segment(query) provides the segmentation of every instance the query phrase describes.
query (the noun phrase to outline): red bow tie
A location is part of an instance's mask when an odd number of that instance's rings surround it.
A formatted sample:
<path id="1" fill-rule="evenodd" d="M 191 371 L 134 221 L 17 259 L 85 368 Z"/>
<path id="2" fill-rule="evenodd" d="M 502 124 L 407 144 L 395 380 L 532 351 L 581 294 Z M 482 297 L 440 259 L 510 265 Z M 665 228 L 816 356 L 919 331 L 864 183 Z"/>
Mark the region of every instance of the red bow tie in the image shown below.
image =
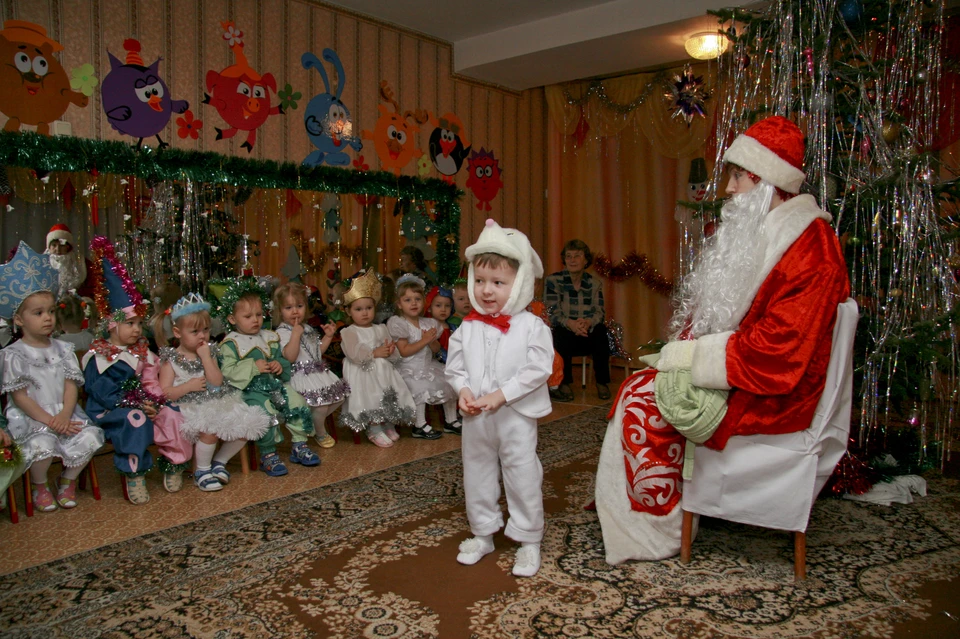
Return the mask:
<path id="1" fill-rule="evenodd" d="M 509 322 L 511 316 L 502 314 L 495 317 L 493 316 L 480 314 L 474 310 L 469 313 L 464 319 L 463 321 L 479 321 L 499 329 L 503 333 L 507 333 L 510 325 Z"/>

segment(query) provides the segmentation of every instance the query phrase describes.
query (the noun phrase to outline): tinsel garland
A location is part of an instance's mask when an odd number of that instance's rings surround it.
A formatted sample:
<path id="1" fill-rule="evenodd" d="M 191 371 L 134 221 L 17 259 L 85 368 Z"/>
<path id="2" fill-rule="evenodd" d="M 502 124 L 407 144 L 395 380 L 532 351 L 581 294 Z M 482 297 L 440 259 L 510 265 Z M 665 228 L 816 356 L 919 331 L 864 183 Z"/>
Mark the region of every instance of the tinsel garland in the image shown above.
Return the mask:
<path id="1" fill-rule="evenodd" d="M 268 316 L 271 303 L 270 297 L 254 277 L 226 279 L 212 279 L 207 282 L 209 292 L 212 287 L 226 286 L 226 290 L 219 299 L 212 292 L 209 297 L 211 304 L 211 315 L 219 317 L 225 321 L 228 316 L 232 314 L 237 301 L 246 294 L 251 293 L 258 295 L 261 301 L 264 314 Z"/>
<path id="2" fill-rule="evenodd" d="M 836 497 L 840 497 L 845 494 L 861 495 L 869 491 L 874 482 L 872 478 L 873 474 L 869 466 L 852 453 L 847 451 L 835 468 L 828 482 L 830 494 Z"/>
<path id="3" fill-rule="evenodd" d="M 166 398 L 162 396 L 154 394 L 145 389 L 139 379 L 135 377 L 121 382 L 122 396 L 117 406 L 122 407 L 142 409 L 147 402 L 152 403 L 158 411 L 166 402 Z"/>
<path id="4" fill-rule="evenodd" d="M 605 88 L 602 81 L 596 80 L 590 83 L 579 99 L 573 97 L 567 88 L 563 88 L 563 95 L 567 103 L 572 106 L 584 106 L 594 95 L 603 107 L 623 115 L 629 114 L 639 108 L 656 89 L 665 86 L 667 79 L 666 73 L 661 71 L 646 85 L 640 95 L 629 103 L 623 104 L 615 102 L 606 95 Z"/>
<path id="5" fill-rule="evenodd" d="M 234 199 L 241 200 L 249 196 L 249 189 L 293 189 L 344 194 L 356 194 L 433 202 L 436 215 L 434 223 L 438 238 L 448 238 L 443 242 L 437 242 L 437 269 L 442 280 L 453 281 L 460 269 L 459 245 L 460 211 L 459 199 L 464 193 L 455 186 L 435 178 L 423 179 L 381 171 L 359 171 L 326 166 L 306 167 L 289 162 L 264 161 L 211 153 L 168 148 L 158 151 L 148 146 L 137 150 L 125 143 L 64 136 L 43 136 L 35 133 L 1 131 L 0 136 L 0 165 L 31 168 L 39 171 L 88 172 L 95 168 L 100 174 L 110 173 L 121 176 L 137 176 L 150 184 L 187 179 L 206 184 L 228 184 L 239 187 Z"/>
<path id="6" fill-rule="evenodd" d="M 22 453 L 20 447 L 14 442 L 8 447 L 0 448 L 0 468 L 10 468 L 17 469 L 23 462 Z"/>
<path id="7" fill-rule="evenodd" d="M 636 251 L 631 251 L 620 262 L 613 264 L 609 257 L 603 254 L 596 254 L 593 266 L 598 275 L 613 282 L 622 282 L 637 276 L 649 288 L 663 296 L 670 296 L 675 285 L 660 273 L 650 262 L 646 255 L 637 254 Z"/>

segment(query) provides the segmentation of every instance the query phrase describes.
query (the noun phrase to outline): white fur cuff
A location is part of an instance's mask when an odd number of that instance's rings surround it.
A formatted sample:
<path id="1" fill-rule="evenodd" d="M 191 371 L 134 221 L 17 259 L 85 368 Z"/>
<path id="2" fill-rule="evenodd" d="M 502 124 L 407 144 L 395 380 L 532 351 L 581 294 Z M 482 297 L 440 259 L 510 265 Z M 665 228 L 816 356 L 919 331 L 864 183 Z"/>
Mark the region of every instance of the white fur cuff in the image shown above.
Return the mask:
<path id="1" fill-rule="evenodd" d="M 752 137 L 745 135 L 739 135 L 724 154 L 723 160 L 737 165 L 759 176 L 775 186 L 794 194 L 798 193 L 806 177 L 804 172 L 783 159 L 774 152 Z"/>
<path id="2" fill-rule="evenodd" d="M 693 359 L 691 370 L 693 384 L 703 388 L 728 390 L 732 387 L 727 382 L 726 359 L 726 347 L 729 339 L 733 332 L 728 331 L 721 333 L 707 335 L 696 340 L 697 346 Z"/>
<path id="3" fill-rule="evenodd" d="M 675 370 L 690 370 L 693 362 L 697 340 L 681 340 L 670 342 L 665 345 L 660 352 L 660 358 L 657 364 L 657 370 L 665 372 Z"/>

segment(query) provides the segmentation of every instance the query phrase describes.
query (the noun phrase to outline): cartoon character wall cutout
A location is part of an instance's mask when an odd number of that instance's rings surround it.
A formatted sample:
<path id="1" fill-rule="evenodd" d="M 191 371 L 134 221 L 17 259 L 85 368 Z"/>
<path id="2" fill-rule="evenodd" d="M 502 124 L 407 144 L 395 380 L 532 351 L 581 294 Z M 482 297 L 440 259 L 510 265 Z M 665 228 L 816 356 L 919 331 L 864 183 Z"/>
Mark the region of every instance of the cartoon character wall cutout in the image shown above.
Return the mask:
<path id="1" fill-rule="evenodd" d="M 490 202 L 496 197 L 503 185 L 499 163 L 491 151 L 486 151 L 482 146 L 479 152 L 473 151 L 468 161 L 469 176 L 466 182 L 466 187 L 471 190 L 477 200 L 477 208 L 482 210 L 491 211 Z"/>
<path id="2" fill-rule="evenodd" d="M 445 182 L 453 183 L 455 174 L 461 170 L 464 160 L 470 154 L 471 146 L 467 141 L 463 124 L 459 117 L 452 113 L 446 113 L 438 118 L 432 117 L 430 121 L 435 127 L 429 138 L 429 155 L 434 166 Z"/>
<path id="3" fill-rule="evenodd" d="M 213 106 L 229 128 L 223 129 L 215 127 L 217 140 L 233 138 L 240 131 L 248 132 L 247 138 L 240 146 L 251 152 L 256 141 L 257 129 L 265 123 L 269 116 L 283 114 L 281 105 L 271 106 L 270 91 L 277 94 L 277 83 L 271 72 L 261 75 L 250 66 L 244 53 L 243 32 L 237 29 L 232 21 L 221 22 L 224 38 L 233 53 L 235 62 L 218 73 L 212 70 L 207 72 L 205 82 L 207 91 L 203 103 Z"/>
<path id="4" fill-rule="evenodd" d="M 392 114 L 383 103 L 377 106 L 380 114 L 373 131 L 362 130 L 361 138 L 372 140 L 383 169 L 393 171 L 397 176 L 413 157 L 419 157 L 424 154 L 417 147 L 413 134 L 420 131 L 419 125 L 428 120 L 429 114 L 423 110 L 402 112 L 386 80 L 381 80 L 380 93 L 382 99 L 393 107 Z"/>
<path id="5" fill-rule="evenodd" d="M 136 148 L 140 147 L 145 138 L 156 136 L 161 149 L 169 146 L 159 135 L 168 123 L 173 112 L 184 113 L 189 107 L 187 100 L 173 100 L 167 86 L 159 74 L 158 69 L 161 57 L 146 67 L 140 54 L 142 44 L 134 39 L 128 39 L 122 44 L 127 53 L 124 64 L 108 51 L 111 70 L 104 78 L 101 88 L 102 102 L 108 121 L 113 128 L 122 134 L 138 138 Z"/>
<path id="6" fill-rule="evenodd" d="M 88 96 L 71 89 L 70 78 L 54 54 L 62 50 L 63 46 L 48 37 L 45 28 L 34 23 L 18 20 L 6 20 L 0 34 L 0 111 L 9 118 L 3 130 L 18 131 L 22 125 L 36 125 L 38 134 L 49 135 L 50 124 L 60 118 L 71 103 L 82 108 L 88 105 Z"/>
<path id="7" fill-rule="evenodd" d="M 316 68 L 324 83 L 325 92 L 318 94 L 311 99 L 304 113 L 304 123 L 310 142 L 318 149 L 308 155 L 302 163 L 306 166 L 318 166 L 326 163 L 332 166 L 346 166 L 351 162 L 345 151 L 347 147 L 351 147 L 356 151 L 362 150 L 362 141 L 354 135 L 350 112 L 340 99 L 344 88 L 346 79 L 341 61 L 335 51 L 326 47 L 322 53 L 324 60 L 333 64 L 338 78 L 336 95 L 332 93 L 327 74 L 320 60 L 311 52 L 304 53 L 300 60 L 304 69 Z"/>

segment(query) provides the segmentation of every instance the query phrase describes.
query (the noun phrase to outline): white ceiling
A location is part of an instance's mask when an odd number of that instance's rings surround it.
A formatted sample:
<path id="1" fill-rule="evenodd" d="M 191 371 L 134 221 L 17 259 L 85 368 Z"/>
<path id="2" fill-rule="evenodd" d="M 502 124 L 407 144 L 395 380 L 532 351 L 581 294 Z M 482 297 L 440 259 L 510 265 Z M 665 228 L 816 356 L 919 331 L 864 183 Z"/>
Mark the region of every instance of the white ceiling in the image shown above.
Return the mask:
<path id="1" fill-rule="evenodd" d="M 706 10 L 748 4 L 727 0 L 326 0 L 331 4 L 452 43 L 455 71 L 460 74 L 516 90 L 591 77 L 611 75 L 681 62 L 688 59 L 683 47 L 684 40 L 694 32 L 717 29 L 716 19 L 706 15 Z"/>

